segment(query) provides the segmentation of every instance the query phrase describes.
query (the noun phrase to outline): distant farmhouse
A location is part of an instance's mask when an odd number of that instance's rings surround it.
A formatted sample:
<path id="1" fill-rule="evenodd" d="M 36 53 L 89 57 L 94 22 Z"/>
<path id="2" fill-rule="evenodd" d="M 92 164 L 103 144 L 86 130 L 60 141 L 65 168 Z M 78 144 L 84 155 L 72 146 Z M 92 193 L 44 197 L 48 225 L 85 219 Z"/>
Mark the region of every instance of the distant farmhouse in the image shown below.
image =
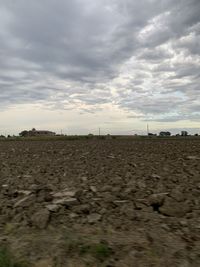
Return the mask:
<path id="1" fill-rule="evenodd" d="M 163 137 L 170 136 L 171 136 L 171 133 L 168 131 L 163 131 L 159 133 L 159 136 L 165 136 Z"/>
<path id="2" fill-rule="evenodd" d="M 154 137 L 152 136 L 157 136 L 157 134 L 149 133 L 148 132 L 148 136 Z"/>
<path id="3" fill-rule="evenodd" d="M 55 136 L 55 133 L 47 130 L 36 130 L 34 127 L 33 129 L 28 131 L 26 130 L 25 130 L 18 134 L 23 137 L 27 137 L 42 136 Z"/>

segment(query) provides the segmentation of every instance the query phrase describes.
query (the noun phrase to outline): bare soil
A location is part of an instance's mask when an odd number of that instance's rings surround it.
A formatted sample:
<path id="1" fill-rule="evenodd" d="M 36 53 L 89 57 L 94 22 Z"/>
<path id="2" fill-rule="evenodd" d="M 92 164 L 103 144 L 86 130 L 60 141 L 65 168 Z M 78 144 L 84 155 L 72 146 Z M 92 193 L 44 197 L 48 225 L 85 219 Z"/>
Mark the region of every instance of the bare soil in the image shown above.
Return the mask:
<path id="1" fill-rule="evenodd" d="M 187 267 L 200 267 L 200 139 L 183 139 L 136 139 L 55 141 L 20 141 L 0 142 L 0 247 L 8 247 L 16 259 L 28 263 L 28 266 L 43 267 L 105 266 L 110 267 L 156 267 L 160 266 Z"/>

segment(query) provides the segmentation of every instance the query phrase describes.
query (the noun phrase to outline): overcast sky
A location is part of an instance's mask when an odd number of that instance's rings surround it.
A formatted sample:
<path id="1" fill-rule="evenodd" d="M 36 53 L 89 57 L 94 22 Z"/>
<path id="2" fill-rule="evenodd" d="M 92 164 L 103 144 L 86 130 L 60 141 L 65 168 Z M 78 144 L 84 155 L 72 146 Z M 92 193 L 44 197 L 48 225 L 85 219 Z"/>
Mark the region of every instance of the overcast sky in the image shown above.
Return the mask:
<path id="1" fill-rule="evenodd" d="M 147 120 L 153 132 L 168 129 L 194 128 L 193 131 L 199 132 L 200 122 L 200 0 L 48 0 L 0 0 L 0 130 L 2 134 L 17 133 L 22 130 L 34 127 L 41 129 L 50 129 L 58 132 L 62 129 L 67 134 L 78 134 L 97 133 L 100 126 L 103 133 L 129 134 L 137 132 L 141 133 L 145 131 Z"/>

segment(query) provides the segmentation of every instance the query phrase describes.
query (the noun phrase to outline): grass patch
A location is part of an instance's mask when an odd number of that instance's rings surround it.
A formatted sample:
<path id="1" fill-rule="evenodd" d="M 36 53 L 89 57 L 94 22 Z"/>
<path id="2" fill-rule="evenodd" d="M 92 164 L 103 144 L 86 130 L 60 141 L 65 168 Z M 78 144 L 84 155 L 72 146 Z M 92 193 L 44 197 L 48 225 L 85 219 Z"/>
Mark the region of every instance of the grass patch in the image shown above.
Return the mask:
<path id="1" fill-rule="evenodd" d="M 91 246 L 89 252 L 90 250 L 91 255 L 95 258 L 100 261 L 103 261 L 110 257 L 110 256 L 112 252 L 111 248 L 105 243 L 97 243 L 99 244 L 94 244 Z"/>
<path id="2" fill-rule="evenodd" d="M 87 255 L 101 262 L 105 261 L 105 260 L 111 256 L 112 252 L 112 250 L 106 242 L 98 242 L 100 243 L 93 242 L 85 238 L 81 238 L 77 236 L 73 236 L 69 235 L 67 236 L 65 236 L 65 249 L 67 253 L 72 255 L 87 256 Z"/>
<path id="3" fill-rule="evenodd" d="M 0 248 L 0 267 L 28 267 L 28 265 L 24 263 L 16 261 L 13 256 L 8 249 L 4 247 L 5 248 Z"/>

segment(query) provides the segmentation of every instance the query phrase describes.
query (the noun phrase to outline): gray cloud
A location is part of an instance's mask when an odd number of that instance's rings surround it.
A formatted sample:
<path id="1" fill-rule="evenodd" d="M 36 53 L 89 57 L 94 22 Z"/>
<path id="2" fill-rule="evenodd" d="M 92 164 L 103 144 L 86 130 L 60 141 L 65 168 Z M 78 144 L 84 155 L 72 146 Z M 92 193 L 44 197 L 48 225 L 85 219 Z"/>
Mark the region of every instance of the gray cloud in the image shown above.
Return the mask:
<path id="1" fill-rule="evenodd" d="M 200 67 L 200 0 L 184 0 L 180 1 L 164 0 L 120 0 L 76 0 L 72 1 L 58 0 L 35 0 L 25 1 L 0 0 L 0 68 L 0 103 L 2 108 L 21 103 L 36 103 L 40 102 L 55 109 L 63 109 L 78 108 L 83 112 L 94 112 L 100 109 L 102 105 L 109 103 L 129 112 L 131 116 L 156 120 L 174 121 L 183 119 L 198 120 L 200 95 L 199 91 Z M 132 115 L 132 112 L 138 112 L 138 115 Z M 168 114 L 174 112 L 173 116 Z"/>

